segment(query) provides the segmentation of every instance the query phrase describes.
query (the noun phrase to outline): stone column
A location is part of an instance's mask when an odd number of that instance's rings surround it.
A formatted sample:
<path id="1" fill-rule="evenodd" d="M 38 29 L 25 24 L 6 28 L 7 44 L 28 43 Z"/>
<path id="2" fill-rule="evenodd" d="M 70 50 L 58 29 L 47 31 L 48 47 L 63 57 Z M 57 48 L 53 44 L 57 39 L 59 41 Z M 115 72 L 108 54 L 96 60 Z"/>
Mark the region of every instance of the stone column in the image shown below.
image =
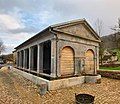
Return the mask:
<path id="1" fill-rule="evenodd" d="M 26 49 L 25 52 L 25 68 L 28 69 L 27 67 L 28 61 L 28 59 L 27 59 L 29 52 L 28 54 L 28 49 Z"/>
<path id="2" fill-rule="evenodd" d="M 29 72 L 31 69 L 31 47 L 29 47 Z"/>
<path id="3" fill-rule="evenodd" d="M 97 72 L 98 64 L 97 66 L 98 60 L 98 55 L 99 57 L 98 53 L 98 49 L 96 45 L 95 47 L 95 51 L 94 62 L 94 74 L 97 74 Z"/>
<path id="4" fill-rule="evenodd" d="M 26 66 L 26 59 L 25 50 L 23 50 L 23 67 L 25 70 Z"/>
<path id="5" fill-rule="evenodd" d="M 27 48 L 26 51 L 26 68 L 29 69 L 29 48 Z"/>
<path id="6" fill-rule="evenodd" d="M 23 51 L 21 51 L 21 68 L 23 68 Z"/>
<path id="7" fill-rule="evenodd" d="M 60 46 L 61 48 L 60 43 L 61 41 L 60 40 L 55 44 L 57 44 L 56 47 L 57 52 L 56 56 L 57 60 L 56 59 L 57 70 L 56 68 L 57 72 L 57 77 L 60 77 L 61 76 L 60 67 Z"/>
<path id="8" fill-rule="evenodd" d="M 22 61 L 21 56 L 21 50 L 19 53 L 19 68 L 23 67 L 22 66 L 22 62 L 21 64 Z"/>
<path id="9" fill-rule="evenodd" d="M 97 74 L 97 70 L 99 69 L 99 47 L 97 45 L 96 50 L 96 67 L 95 74 Z"/>
<path id="10" fill-rule="evenodd" d="M 54 39 L 52 40 L 51 41 L 51 76 L 55 78 L 56 76 L 56 40 Z"/>
<path id="11" fill-rule="evenodd" d="M 20 68 L 22 68 L 22 51 L 20 51 Z"/>
<path id="12" fill-rule="evenodd" d="M 20 67 L 20 52 L 18 50 L 18 67 Z"/>
<path id="13" fill-rule="evenodd" d="M 19 67 L 19 60 L 18 62 L 19 58 L 19 52 L 17 52 L 16 62 L 16 66 Z"/>
<path id="14" fill-rule="evenodd" d="M 28 58 L 27 60 L 28 52 L 26 48 L 25 53 L 25 67 L 27 70 L 27 66 Z"/>
<path id="15" fill-rule="evenodd" d="M 39 73 L 40 67 L 40 45 L 38 43 L 37 48 L 37 73 Z"/>
<path id="16" fill-rule="evenodd" d="M 19 68 L 21 68 L 21 51 L 19 51 Z"/>
<path id="17" fill-rule="evenodd" d="M 39 68 L 41 69 L 38 71 L 42 73 L 43 71 L 43 43 L 41 43 L 39 48 L 40 48 L 39 52 L 40 52 L 39 58 L 40 56 Z"/>
<path id="18" fill-rule="evenodd" d="M 80 70 L 81 66 L 80 68 L 81 61 L 79 57 L 74 56 L 74 73 L 75 75 L 80 74 Z"/>
<path id="19" fill-rule="evenodd" d="M 30 67 L 32 71 L 33 69 L 33 63 L 34 65 L 33 60 L 33 50 L 34 52 L 33 47 L 31 47 L 31 54 Z"/>

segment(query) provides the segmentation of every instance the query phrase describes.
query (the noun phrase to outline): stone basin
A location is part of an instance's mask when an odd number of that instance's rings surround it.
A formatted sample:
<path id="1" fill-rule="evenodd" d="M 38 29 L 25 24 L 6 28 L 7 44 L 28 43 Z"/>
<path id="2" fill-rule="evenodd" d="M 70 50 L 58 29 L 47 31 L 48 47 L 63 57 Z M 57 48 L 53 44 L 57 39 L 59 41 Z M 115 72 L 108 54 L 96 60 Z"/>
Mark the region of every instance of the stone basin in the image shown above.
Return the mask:
<path id="1" fill-rule="evenodd" d="M 94 99 L 96 97 L 89 94 L 80 94 L 76 95 L 75 93 L 75 100 L 76 104 L 94 104 Z"/>

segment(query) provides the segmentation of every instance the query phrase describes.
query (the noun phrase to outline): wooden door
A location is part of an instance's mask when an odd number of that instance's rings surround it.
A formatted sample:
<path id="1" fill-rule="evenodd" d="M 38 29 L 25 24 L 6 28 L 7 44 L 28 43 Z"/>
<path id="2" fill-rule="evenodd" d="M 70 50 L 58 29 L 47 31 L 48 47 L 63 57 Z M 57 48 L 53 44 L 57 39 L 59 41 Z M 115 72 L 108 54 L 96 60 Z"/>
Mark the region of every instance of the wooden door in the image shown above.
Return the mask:
<path id="1" fill-rule="evenodd" d="M 88 50 L 85 55 L 85 59 L 86 57 L 85 62 L 85 73 L 88 74 L 93 74 L 94 72 L 94 67 L 95 69 L 94 64 L 94 54 L 92 50 Z"/>
<path id="2" fill-rule="evenodd" d="M 61 72 L 62 77 L 63 76 L 67 75 L 71 75 L 74 74 L 74 53 L 72 48 L 70 47 L 66 47 L 62 49 L 61 56 L 60 66 Z"/>

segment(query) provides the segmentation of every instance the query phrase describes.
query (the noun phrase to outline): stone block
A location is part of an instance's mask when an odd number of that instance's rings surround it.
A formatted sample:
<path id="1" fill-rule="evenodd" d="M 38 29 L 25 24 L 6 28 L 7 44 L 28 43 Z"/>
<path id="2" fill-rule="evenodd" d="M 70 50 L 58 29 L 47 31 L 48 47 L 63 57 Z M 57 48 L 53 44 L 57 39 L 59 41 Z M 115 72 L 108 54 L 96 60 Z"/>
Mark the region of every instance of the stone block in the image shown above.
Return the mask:
<path id="1" fill-rule="evenodd" d="M 102 75 L 94 75 L 96 76 L 90 75 L 92 76 L 88 75 L 90 76 L 85 76 L 85 82 L 88 83 L 98 83 L 99 82 L 100 84 L 101 76 Z"/>

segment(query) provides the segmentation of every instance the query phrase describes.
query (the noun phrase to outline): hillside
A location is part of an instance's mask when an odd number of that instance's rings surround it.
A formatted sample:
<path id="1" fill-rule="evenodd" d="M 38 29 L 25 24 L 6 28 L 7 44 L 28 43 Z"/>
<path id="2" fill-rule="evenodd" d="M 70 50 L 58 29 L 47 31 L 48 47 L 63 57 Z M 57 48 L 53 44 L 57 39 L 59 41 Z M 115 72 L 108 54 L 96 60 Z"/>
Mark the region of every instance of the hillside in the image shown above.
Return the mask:
<path id="1" fill-rule="evenodd" d="M 115 49 L 119 47 L 120 47 L 120 33 L 114 33 L 116 34 L 112 34 L 105 36 L 101 37 L 101 39 L 103 42 L 105 49 Z"/>
<path id="2" fill-rule="evenodd" d="M 102 48 L 105 50 L 106 50 L 111 53 L 112 51 L 112 53 L 116 53 L 116 54 L 118 58 L 119 63 L 120 61 L 120 33 L 115 33 L 117 34 L 112 34 L 105 36 L 101 37 L 102 42 L 101 43 Z"/>

